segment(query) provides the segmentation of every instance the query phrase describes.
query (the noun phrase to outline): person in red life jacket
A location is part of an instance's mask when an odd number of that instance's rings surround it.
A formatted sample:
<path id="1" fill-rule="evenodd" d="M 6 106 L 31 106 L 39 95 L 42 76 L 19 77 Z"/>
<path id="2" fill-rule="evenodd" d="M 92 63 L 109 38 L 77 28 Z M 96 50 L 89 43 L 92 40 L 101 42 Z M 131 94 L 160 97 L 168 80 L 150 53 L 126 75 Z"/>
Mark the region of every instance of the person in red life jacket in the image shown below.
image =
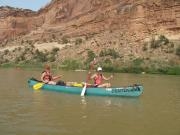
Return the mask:
<path id="1" fill-rule="evenodd" d="M 42 73 L 41 77 L 41 81 L 47 84 L 50 84 L 55 85 L 59 83 L 62 83 L 63 81 L 56 82 L 53 80 L 56 80 L 62 77 L 60 76 L 62 75 L 56 76 L 52 76 L 51 69 L 50 71 L 50 66 L 46 65 L 45 64 L 45 69 Z"/>
<path id="2" fill-rule="evenodd" d="M 95 80 L 94 81 L 94 87 L 111 87 L 111 84 L 109 83 L 103 83 L 103 80 L 107 81 L 113 78 L 112 74 L 109 78 L 108 76 L 108 78 L 103 75 L 102 72 L 102 68 L 100 67 L 97 68 L 97 73 L 95 73 L 95 74 L 91 76 L 91 79 Z"/>

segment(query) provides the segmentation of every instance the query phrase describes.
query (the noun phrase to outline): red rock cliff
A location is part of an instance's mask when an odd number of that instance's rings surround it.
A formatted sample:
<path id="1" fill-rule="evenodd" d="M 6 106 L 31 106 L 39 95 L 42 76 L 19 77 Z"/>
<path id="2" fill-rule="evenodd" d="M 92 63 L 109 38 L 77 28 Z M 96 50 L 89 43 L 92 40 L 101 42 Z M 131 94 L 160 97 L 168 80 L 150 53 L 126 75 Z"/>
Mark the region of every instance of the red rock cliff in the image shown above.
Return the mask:
<path id="1" fill-rule="evenodd" d="M 113 30 L 126 31 L 129 33 L 133 33 L 137 35 L 136 39 L 137 38 L 141 39 L 148 35 L 160 32 L 161 33 L 168 33 L 175 34 L 180 32 L 180 0 L 53 0 L 50 4 L 40 10 L 36 13 L 29 10 L 23 10 L 5 7 L 0 7 L 0 41 L 7 39 L 13 38 L 19 36 L 28 34 L 33 31 L 34 34 L 29 35 L 38 38 L 54 33 L 58 36 L 71 36 L 69 37 L 87 35 L 96 33 L 100 33 L 107 30 Z"/>

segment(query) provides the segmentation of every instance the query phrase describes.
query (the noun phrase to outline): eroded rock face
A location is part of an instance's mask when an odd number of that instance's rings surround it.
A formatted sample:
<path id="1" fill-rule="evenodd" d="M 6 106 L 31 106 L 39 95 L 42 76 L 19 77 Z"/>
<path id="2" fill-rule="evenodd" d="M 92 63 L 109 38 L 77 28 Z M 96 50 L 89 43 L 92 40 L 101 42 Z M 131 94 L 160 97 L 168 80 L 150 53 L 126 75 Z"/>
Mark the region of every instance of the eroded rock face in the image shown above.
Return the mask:
<path id="1" fill-rule="evenodd" d="M 42 25 L 42 20 L 38 15 L 37 17 L 37 13 L 30 10 L 26 10 L 13 8 L 9 7 L 0 7 L 0 41 L 1 41 L 5 39 L 12 39 L 16 37 L 21 35 L 25 35 L 29 33 L 31 31 Z"/>
<path id="2" fill-rule="evenodd" d="M 125 31 L 132 34 L 128 35 L 128 38 L 133 40 L 135 34 L 136 36 L 134 40 L 138 41 L 149 35 L 156 33 L 166 33 L 175 34 L 180 32 L 180 0 L 52 0 L 52 2 L 48 5 L 37 12 L 26 10 L 17 9 L 6 7 L 0 7 L 0 41 L 10 38 L 27 35 L 31 38 L 39 37 L 40 38 L 45 37 L 53 33 L 59 36 L 67 36 L 71 37 L 82 36 L 93 34 L 100 33 L 104 31 L 112 31 L 114 30 Z M 33 34 L 28 34 L 32 32 L 33 30 Z"/>

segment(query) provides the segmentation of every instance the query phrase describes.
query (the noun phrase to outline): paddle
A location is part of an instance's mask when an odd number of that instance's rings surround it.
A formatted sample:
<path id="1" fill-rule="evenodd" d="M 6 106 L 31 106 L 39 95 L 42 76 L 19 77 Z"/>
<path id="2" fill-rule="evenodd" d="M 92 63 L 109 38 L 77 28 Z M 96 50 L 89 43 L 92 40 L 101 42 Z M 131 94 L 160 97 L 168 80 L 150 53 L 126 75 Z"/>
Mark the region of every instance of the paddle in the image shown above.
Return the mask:
<path id="1" fill-rule="evenodd" d="M 85 94 L 86 88 L 87 88 L 87 84 L 86 82 L 82 90 L 81 95 L 82 96 L 86 95 Z"/>
<path id="2" fill-rule="evenodd" d="M 38 90 L 42 88 L 44 84 L 45 83 L 39 83 L 41 82 L 37 83 L 34 85 L 33 84 L 33 89 L 36 90 Z"/>
<path id="3" fill-rule="evenodd" d="M 87 85 L 87 83 L 90 77 L 90 73 L 88 73 L 87 79 L 83 88 L 81 92 L 81 96 L 84 96 L 86 91 Z M 93 68 L 93 64 L 94 65 L 96 61 L 95 62 L 95 57 L 92 63 L 91 61 L 90 68 L 90 72 Z"/>

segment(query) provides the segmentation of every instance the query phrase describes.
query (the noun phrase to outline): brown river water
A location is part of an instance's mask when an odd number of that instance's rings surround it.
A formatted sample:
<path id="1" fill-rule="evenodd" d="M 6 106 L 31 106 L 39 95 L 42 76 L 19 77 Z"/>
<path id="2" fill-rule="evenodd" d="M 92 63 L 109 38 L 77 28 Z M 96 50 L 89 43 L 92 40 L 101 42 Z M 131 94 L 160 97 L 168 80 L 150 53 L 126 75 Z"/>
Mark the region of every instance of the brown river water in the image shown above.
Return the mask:
<path id="1" fill-rule="evenodd" d="M 0 135 L 108 135 L 112 134 L 117 135 L 180 135 L 180 76 L 157 75 L 139 74 L 123 74 L 115 73 L 114 78 L 110 81 L 113 86 L 123 86 L 136 83 L 144 85 L 144 92 L 139 98 L 115 97 L 108 97 L 88 96 L 84 98 L 80 97 L 80 95 L 74 95 L 49 91 L 34 91 L 28 87 L 27 82 L 28 78 L 33 77 L 39 77 L 42 71 L 38 70 L 28 70 L 6 69 L 0 69 Z M 64 71 L 54 71 L 54 73 L 63 75 L 62 79 L 66 81 L 76 81 L 80 82 L 85 80 L 86 76 L 86 72 Z M 106 77 L 110 75 L 110 73 L 105 73 Z"/>

